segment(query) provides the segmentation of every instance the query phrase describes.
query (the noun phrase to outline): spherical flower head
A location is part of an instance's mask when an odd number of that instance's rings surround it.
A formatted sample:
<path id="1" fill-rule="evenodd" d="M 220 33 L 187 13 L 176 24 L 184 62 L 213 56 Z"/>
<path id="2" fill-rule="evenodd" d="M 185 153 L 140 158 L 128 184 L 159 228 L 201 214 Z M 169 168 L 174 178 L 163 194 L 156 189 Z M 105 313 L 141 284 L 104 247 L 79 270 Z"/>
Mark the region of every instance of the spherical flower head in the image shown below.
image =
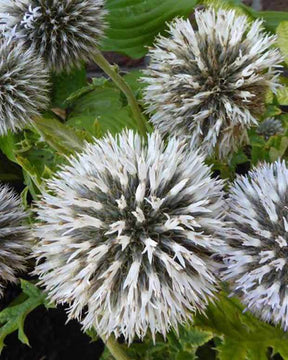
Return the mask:
<path id="1" fill-rule="evenodd" d="M 64 70 L 68 71 L 73 67 L 79 66 L 90 59 L 97 50 L 99 43 L 99 39 L 103 36 L 105 10 L 104 9 L 104 0 L 0 0 L 0 14 L 3 25 L 2 27 L 5 33 L 9 36 L 13 36 L 24 42 L 24 44 L 38 55 L 44 58 L 48 68 L 56 72 L 60 72 Z"/>
<path id="2" fill-rule="evenodd" d="M 0 135 L 5 135 L 10 130 L 15 131 L 22 128 L 27 124 L 31 123 L 33 117 L 38 116 L 40 111 L 45 109 L 48 105 L 49 101 L 48 92 L 48 74 L 44 67 L 42 60 L 34 56 L 33 52 L 29 49 L 24 51 L 21 46 L 10 41 L 1 39 L 0 44 L 0 109 Z"/>
<path id="3" fill-rule="evenodd" d="M 22 206 L 19 197 L 10 189 L 6 186 L 1 185 L 0 188 L 0 257 L 0 296 L 2 296 L 5 285 L 9 282 L 16 282 L 18 273 L 26 269 L 26 260 L 28 255 L 30 255 L 32 246 L 32 237 L 29 229 L 25 224 L 27 215 Z"/>
<path id="4" fill-rule="evenodd" d="M 191 137 L 193 143 L 199 144 L 207 155 L 212 155 L 214 151 L 218 157 L 223 158 L 228 157 L 242 144 L 247 141 L 247 130 L 253 125 L 257 124 L 257 116 L 263 112 L 266 92 L 270 87 L 274 92 L 277 85 L 278 65 L 282 59 L 278 49 L 271 49 L 277 37 L 265 34 L 262 29 L 262 21 L 258 20 L 251 24 L 246 16 L 237 16 L 234 10 L 221 10 L 215 11 L 210 8 L 206 10 L 196 10 L 195 17 L 198 29 L 194 30 L 189 20 L 177 19 L 169 25 L 170 38 L 159 36 L 154 49 L 150 50 L 151 63 L 145 73 L 144 80 L 147 84 L 144 96 L 148 112 L 152 114 L 151 121 L 162 134 L 177 134 Z"/>
<path id="5" fill-rule="evenodd" d="M 228 202 L 229 207 L 228 214 L 228 219 L 231 223 L 231 229 L 223 233 L 231 249 L 227 251 L 227 269 L 224 273 L 224 279 L 229 281 L 235 294 L 239 295 L 247 308 L 264 320 L 279 324 L 286 330 L 288 329 L 288 289 L 287 285 L 288 265 L 288 170 L 284 162 L 279 161 L 272 164 L 265 164 L 249 172 L 247 177 L 239 177 L 231 188 L 231 192 Z"/>
<path id="6" fill-rule="evenodd" d="M 190 318 L 194 310 L 203 310 L 215 291 L 216 280 L 214 274 L 217 263 L 210 256 L 222 245 L 222 241 L 213 234 L 222 226 L 223 210 L 222 181 L 210 178 L 210 169 L 203 162 L 203 158 L 196 153 L 187 150 L 183 141 L 172 138 L 166 146 L 157 132 L 148 136 L 148 145 L 144 144 L 140 137 L 132 132 L 124 131 L 115 138 L 109 135 L 105 138 L 87 146 L 82 154 L 70 159 L 70 163 L 59 172 L 56 177 L 48 182 L 48 190 L 38 206 L 40 224 L 36 231 L 41 240 L 34 251 L 39 262 L 36 271 L 53 301 L 70 304 L 69 317 L 81 319 L 84 329 L 95 327 L 100 335 L 107 339 L 113 332 L 116 337 L 122 334 L 130 343 L 136 335 L 142 339 L 150 328 L 153 338 L 156 332 L 164 334 L 172 327 Z"/>
<path id="7" fill-rule="evenodd" d="M 284 131 L 281 121 L 274 118 L 268 118 L 261 122 L 256 130 L 257 134 L 264 136 L 264 137 L 267 141 L 271 136 L 274 136 L 278 134 L 282 134 Z"/>

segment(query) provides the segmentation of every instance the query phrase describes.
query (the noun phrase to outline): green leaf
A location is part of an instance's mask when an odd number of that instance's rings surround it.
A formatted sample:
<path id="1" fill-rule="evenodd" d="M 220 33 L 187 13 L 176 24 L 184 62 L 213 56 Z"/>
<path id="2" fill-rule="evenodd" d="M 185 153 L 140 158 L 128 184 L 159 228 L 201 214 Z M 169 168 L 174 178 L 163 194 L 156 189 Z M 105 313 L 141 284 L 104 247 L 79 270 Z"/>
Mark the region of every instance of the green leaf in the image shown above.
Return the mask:
<path id="1" fill-rule="evenodd" d="M 42 179 L 51 177 L 59 167 L 66 159 L 50 147 L 39 135 L 39 134 L 31 130 L 32 131 L 24 131 L 21 135 L 22 137 L 20 142 L 15 143 L 13 151 L 15 162 L 22 167 L 25 183 L 28 187 L 30 192 L 34 199 L 36 199 L 38 194 L 40 193 L 43 187 L 42 183 Z"/>
<path id="2" fill-rule="evenodd" d="M 147 52 L 147 46 L 152 45 L 154 39 L 157 34 L 164 31 L 167 27 L 166 22 L 171 20 L 177 16 L 189 16 L 196 4 L 196 0 L 145 0 L 107 0 L 106 5 L 108 12 L 107 21 L 109 26 L 102 44 L 102 50 L 107 51 L 115 51 L 124 54 L 133 58 L 142 58 Z"/>
<path id="3" fill-rule="evenodd" d="M 185 351 L 181 351 L 176 355 L 175 360 L 192 360 L 196 359 L 194 354 L 190 354 L 192 353 Z"/>
<path id="4" fill-rule="evenodd" d="M 72 152 L 82 150 L 83 146 L 83 142 L 75 132 L 70 128 L 66 125 L 63 124 L 52 116 L 48 114 L 44 116 L 36 118 L 34 121 L 37 128 L 40 133 L 45 141 L 53 148 L 66 155 Z"/>
<path id="5" fill-rule="evenodd" d="M 219 356 L 219 360 L 246 360 L 246 356 L 247 352 L 245 348 L 243 348 L 241 343 L 229 339 L 227 340 L 225 339 L 222 344 L 218 345 L 217 350 L 219 353 L 218 358 Z"/>
<path id="6" fill-rule="evenodd" d="M 85 68 L 84 67 L 80 69 L 75 69 L 70 72 L 71 73 L 52 74 L 52 89 L 51 93 L 52 97 L 52 107 L 57 108 L 57 107 L 61 108 L 65 108 L 65 101 L 71 94 L 79 89 L 84 87 L 87 83 L 87 77 Z"/>
<path id="7" fill-rule="evenodd" d="M 66 124 L 82 131 L 88 132 L 91 137 L 99 137 L 109 131 L 113 134 L 117 133 L 126 127 L 135 129 L 135 124 L 125 99 L 117 88 L 109 81 L 99 83 L 99 85 L 94 82 L 91 86 L 78 93 L 78 96 L 74 95 L 68 99 L 69 103 L 69 114 Z"/>
<path id="8" fill-rule="evenodd" d="M 224 291 L 219 294 L 218 299 L 214 304 L 210 304 L 204 314 L 197 314 L 195 318 L 195 324 L 201 329 L 210 331 L 224 338 L 224 340 L 217 348 L 220 360 L 243 360 L 241 359 L 257 360 L 268 359 L 266 355 L 268 348 L 273 348 L 274 353 L 278 353 L 285 359 L 287 358 L 288 344 L 288 334 L 278 327 L 273 326 L 261 321 L 252 315 L 249 311 L 245 312 L 243 307 L 237 299 L 228 297 Z"/>
<path id="9" fill-rule="evenodd" d="M 273 162 L 280 158 L 282 158 L 286 152 L 288 148 L 288 137 L 278 137 L 274 136 L 274 137 L 270 139 L 271 148 L 270 149 L 269 153 L 270 161 Z"/>
<path id="10" fill-rule="evenodd" d="M 287 12 L 275 11 L 255 11 L 252 7 L 244 5 L 241 0 L 203 0 L 199 3 L 208 3 L 216 7 L 231 8 L 235 9 L 238 14 L 241 15 L 245 14 L 247 16 L 252 20 L 259 19 L 264 19 L 264 25 L 268 31 L 276 32 L 277 26 L 283 21 L 288 20 Z"/>
<path id="11" fill-rule="evenodd" d="M 287 16 L 286 21 L 282 21 L 277 28 L 278 41 L 278 45 L 282 54 L 284 57 L 286 63 L 288 64 L 288 14 Z"/>
<path id="12" fill-rule="evenodd" d="M 277 100 L 279 104 L 280 105 L 284 106 L 288 106 L 288 86 L 284 86 L 284 87 L 278 89 L 277 94 Z"/>
<path id="13" fill-rule="evenodd" d="M 204 331 L 192 325 L 188 325 L 184 326 L 179 327 L 179 340 L 182 345 L 182 347 L 186 349 L 190 348 L 190 349 L 194 348 L 194 349 L 198 347 L 203 345 L 213 338 L 213 334 L 210 332 Z"/>
<path id="14" fill-rule="evenodd" d="M 275 11 L 253 11 L 252 8 L 249 8 L 256 19 L 257 18 L 264 19 L 264 24 L 267 30 L 269 30 L 273 32 L 276 32 L 276 30 L 279 24 L 283 21 L 287 20 L 288 18 L 287 12 Z"/>
<path id="15" fill-rule="evenodd" d="M 91 342 L 94 342 L 98 340 L 99 339 L 99 335 L 98 334 L 94 328 L 92 328 L 87 330 L 86 329 L 86 334 L 91 338 Z"/>
<path id="16" fill-rule="evenodd" d="M 7 158 L 13 162 L 16 162 L 15 153 L 16 145 L 17 143 L 20 139 L 19 135 L 17 135 L 9 131 L 7 135 L 3 136 L 0 136 L 0 148 L 2 151 L 7 157 Z"/>
<path id="17" fill-rule="evenodd" d="M 39 306 L 44 305 L 47 309 L 53 307 L 47 300 L 45 294 L 40 291 L 36 286 L 29 282 L 21 279 L 21 287 L 23 292 L 20 296 L 18 301 L 12 303 L 6 308 L 0 312 L 0 352 L 2 351 L 4 346 L 5 346 L 4 341 L 7 336 L 15 331 L 18 331 L 18 337 L 21 342 L 29 346 L 29 341 L 24 331 L 24 323 L 27 315 Z"/>

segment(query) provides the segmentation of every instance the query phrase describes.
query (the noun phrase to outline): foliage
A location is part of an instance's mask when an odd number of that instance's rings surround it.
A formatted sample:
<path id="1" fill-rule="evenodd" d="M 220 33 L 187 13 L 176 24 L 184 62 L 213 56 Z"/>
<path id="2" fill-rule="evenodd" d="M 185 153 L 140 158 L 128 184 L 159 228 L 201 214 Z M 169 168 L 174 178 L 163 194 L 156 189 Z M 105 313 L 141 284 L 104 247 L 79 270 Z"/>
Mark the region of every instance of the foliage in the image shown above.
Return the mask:
<path id="1" fill-rule="evenodd" d="M 25 318 L 35 309 L 40 305 L 44 305 L 47 309 L 53 306 L 47 302 L 45 294 L 39 290 L 36 286 L 29 282 L 25 280 L 21 279 L 21 288 L 23 292 L 19 297 L 6 308 L 0 312 L 0 322 L 1 326 L 0 331 L 0 352 L 2 351 L 4 346 L 5 346 L 4 341 L 6 337 L 13 332 L 17 330 L 18 332 L 18 337 L 21 342 L 29 346 L 29 341 L 24 331 L 24 326 Z"/>
<path id="2" fill-rule="evenodd" d="M 147 53 L 147 46 L 152 45 L 155 37 L 159 32 L 165 34 L 166 24 L 167 22 L 177 16 L 181 16 L 188 17 L 196 6 L 203 3 L 216 4 L 222 4 L 224 6 L 236 7 L 246 14 L 250 15 L 252 19 L 263 18 L 267 27 L 271 31 L 275 31 L 278 25 L 282 21 L 287 20 L 287 13 L 271 11 L 259 12 L 243 5 L 240 0 L 212 0 L 207 1 L 187 0 L 164 0 L 160 1 L 154 0 L 107 0 L 107 6 L 109 13 L 107 17 L 108 27 L 105 38 L 102 44 L 103 51 L 115 51 L 126 55 L 133 58 L 140 58 Z"/>
<path id="3" fill-rule="evenodd" d="M 288 334 L 279 328 L 270 325 L 255 318 L 249 311 L 245 312 L 243 307 L 237 299 L 228 297 L 226 292 L 221 292 L 215 304 L 210 304 L 204 314 L 198 314 L 195 318 L 195 325 L 202 329 L 213 332 L 214 336 L 219 336 L 222 340 L 216 348 L 218 352 L 219 360 L 244 360 L 248 358 L 250 360 L 260 360 L 268 359 L 269 349 L 273 349 L 272 354 L 279 353 L 284 359 L 288 358 Z"/>
<path id="4" fill-rule="evenodd" d="M 180 326 L 178 334 L 173 330 L 168 333 L 166 342 L 162 337 L 159 336 L 154 343 L 148 335 L 142 342 L 134 343 L 131 347 L 127 348 L 124 344 L 122 346 L 131 358 L 136 360 L 140 359 L 151 360 L 190 360 L 196 359 L 196 352 L 199 346 L 203 345 L 213 337 L 212 332 L 201 330 L 194 326 L 190 325 Z M 100 360 L 113 360 L 107 348 Z"/>
<path id="5" fill-rule="evenodd" d="M 11 133 L 0 138 L 0 182 L 12 184 L 21 183 L 23 205 L 30 207 L 30 196 L 36 200 L 44 186 L 43 180 L 50 178 L 65 161 L 67 156 L 76 151 L 81 151 L 85 141 L 92 141 L 93 137 L 99 138 L 108 132 L 115 134 L 127 127 L 137 129 L 130 107 L 125 96 L 112 81 L 103 76 L 87 80 L 87 74 L 84 67 L 69 74 L 51 75 L 51 108 L 41 118 L 35 119 L 35 126 L 16 134 Z M 223 360 L 259 360 L 272 359 L 276 353 L 278 358 L 288 359 L 288 334 L 276 327 L 258 320 L 243 308 L 237 299 L 231 298 L 223 290 L 215 303 L 209 305 L 206 312 L 195 316 L 193 324 L 180 326 L 178 335 L 175 331 L 168 332 L 166 341 L 159 335 L 154 343 L 150 335 L 142 341 L 135 342 L 129 347 L 121 345 L 131 359 L 162 360 L 216 359 Z M 288 12 L 256 11 L 237 0 L 107 0 L 108 11 L 106 36 L 102 42 L 102 50 L 120 53 L 135 59 L 146 55 L 156 36 L 160 33 L 167 36 L 167 22 L 176 16 L 191 17 L 193 22 L 193 11 L 196 6 L 207 5 L 237 9 L 239 13 L 248 15 L 251 21 L 263 17 L 266 28 L 278 35 L 278 45 L 284 57 L 284 70 L 287 74 L 288 60 Z M 214 158 L 207 160 L 216 174 L 227 180 L 227 185 L 239 174 L 244 174 L 255 165 L 263 161 L 271 162 L 281 158 L 288 159 L 288 79 L 283 76 L 282 81 L 283 87 L 278 89 L 276 95 L 271 93 L 267 94 L 267 107 L 260 120 L 273 117 L 281 121 L 285 132 L 267 138 L 257 133 L 257 127 L 252 128 L 249 133 L 249 143 L 224 163 Z M 47 308 L 51 307 L 44 294 L 31 282 L 21 280 L 22 294 L 6 308 L 0 312 L 0 352 L 3 348 L 6 336 L 17 330 L 19 340 L 23 343 L 29 345 L 29 341 L 24 332 L 24 322 L 27 315 L 37 307 L 43 305 Z M 133 70 L 125 74 L 121 74 L 131 88 L 143 112 L 142 90 L 144 85 L 141 81 L 142 71 Z M 101 360 L 113 360 L 106 348 Z M 89 334 L 94 341 L 98 337 L 93 329 Z"/>
<path id="6" fill-rule="evenodd" d="M 286 64 L 288 64 L 288 20 L 286 21 L 281 21 L 277 28 L 278 41 L 278 45 L 284 57 Z"/>
<path id="7" fill-rule="evenodd" d="M 177 16 L 188 16 L 192 11 L 196 4 L 196 0 L 161 0 L 163 1 L 151 0 L 142 1 L 136 0 L 107 0 L 107 6 L 109 13 L 107 20 L 109 26 L 106 33 L 106 37 L 103 42 L 102 49 L 106 51 L 117 51 L 133 58 L 139 58 L 145 55 L 147 51 L 147 45 L 151 45 L 156 35 L 161 32 L 166 28 L 165 23 Z"/>

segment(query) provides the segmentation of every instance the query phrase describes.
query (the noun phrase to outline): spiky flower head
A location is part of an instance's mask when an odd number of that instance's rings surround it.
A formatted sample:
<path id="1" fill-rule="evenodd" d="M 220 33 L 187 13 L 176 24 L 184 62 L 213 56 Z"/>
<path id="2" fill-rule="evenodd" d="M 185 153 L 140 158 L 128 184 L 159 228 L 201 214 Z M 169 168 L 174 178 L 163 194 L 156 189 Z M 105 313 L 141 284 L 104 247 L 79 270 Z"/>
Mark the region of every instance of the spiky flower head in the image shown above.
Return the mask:
<path id="1" fill-rule="evenodd" d="M 246 16 L 237 16 L 234 10 L 221 10 L 215 11 L 211 8 L 205 10 L 196 10 L 195 15 L 197 30 L 193 29 L 189 20 L 177 19 L 169 25 L 170 38 L 159 36 L 154 49 L 150 50 L 151 63 L 145 73 L 144 80 L 147 84 L 144 97 L 147 104 L 147 109 L 152 115 L 151 121 L 162 134 L 177 134 L 191 137 L 194 144 L 198 144 L 210 156 L 216 148 L 216 154 L 222 158 L 230 155 L 238 146 L 246 141 L 248 128 L 257 123 L 257 116 L 263 111 L 266 91 L 269 87 L 274 91 L 277 85 L 278 65 L 282 58 L 278 50 L 270 48 L 276 42 L 276 37 L 267 35 L 262 29 L 262 21 L 258 20 L 251 25 Z"/>
<path id="2" fill-rule="evenodd" d="M 0 296 L 2 296 L 5 285 L 9 282 L 15 282 L 17 279 L 17 274 L 26 269 L 26 257 L 31 254 L 32 238 L 29 228 L 25 224 L 27 214 L 22 207 L 20 199 L 11 189 L 6 186 L 1 185 L 0 188 Z"/>
<path id="3" fill-rule="evenodd" d="M 284 131 L 281 121 L 274 118 L 268 118 L 261 122 L 256 130 L 257 134 L 264 136 L 265 139 L 267 140 L 272 136 L 283 133 Z"/>
<path id="4" fill-rule="evenodd" d="M 70 159 L 70 164 L 64 167 L 48 184 L 49 189 L 38 206 L 40 225 L 36 230 L 41 240 L 35 250 L 35 255 L 40 261 L 36 269 L 52 300 L 58 303 L 70 303 L 69 318 L 80 318 L 85 329 L 95 327 L 99 334 L 107 338 L 112 332 L 118 337 L 121 333 L 130 343 L 136 334 L 141 339 L 150 328 L 153 338 L 157 331 L 165 335 L 171 326 L 176 327 L 178 323 L 188 319 L 194 311 L 204 309 L 215 288 L 214 270 L 217 265 L 210 257 L 222 243 L 214 233 L 222 226 L 223 206 L 222 181 L 210 178 L 210 169 L 203 162 L 203 158 L 193 151 L 188 151 L 183 141 L 172 138 L 166 147 L 158 133 L 148 135 L 148 146 L 144 145 L 140 137 L 132 132 L 125 131 L 115 138 L 109 135 L 105 138 L 87 146 L 82 154 Z"/>
<path id="5" fill-rule="evenodd" d="M 10 37 L 13 36 L 23 41 L 27 48 L 31 49 L 39 56 L 43 57 L 48 67 L 53 71 L 60 72 L 64 70 L 68 71 L 73 67 L 80 66 L 82 62 L 90 60 L 99 45 L 99 39 L 103 36 L 105 10 L 104 5 L 105 0 L 6 0 L 0 0 L 0 15 L 4 33 Z"/>
<path id="6" fill-rule="evenodd" d="M 0 42 L 0 129 L 0 135 L 5 135 L 8 130 L 15 131 L 22 128 L 27 124 L 29 124 L 34 116 L 38 116 L 40 111 L 45 109 L 49 103 L 48 92 L 48 74 L 41 59 L 34 56 L 33 52 L 29 49 L 25 50 L 19 45 L 7 40 L 2 39 Z"/>
<path id="7" fill-rule="evenodd" d="M 231 247 L 227 254 L 227 269 L 224 273 L 225 280 L 229 280 L 235 293 L 239 295 L 248 309 L 266 321 L 271 321 L 276 324 L 280 323 L 284 329 L 288 330 L 288 289 L 287 285 L 288 265 L 288 170 L 284 162 L 279 161 L 272 164 L 264 164 L 249 172 L 247 177 L 239 177 L 231 188 L 231 192 L 228 202 L 228 219 L 231 223 L 231 229 L 223 233 L 228 243 Z"/>

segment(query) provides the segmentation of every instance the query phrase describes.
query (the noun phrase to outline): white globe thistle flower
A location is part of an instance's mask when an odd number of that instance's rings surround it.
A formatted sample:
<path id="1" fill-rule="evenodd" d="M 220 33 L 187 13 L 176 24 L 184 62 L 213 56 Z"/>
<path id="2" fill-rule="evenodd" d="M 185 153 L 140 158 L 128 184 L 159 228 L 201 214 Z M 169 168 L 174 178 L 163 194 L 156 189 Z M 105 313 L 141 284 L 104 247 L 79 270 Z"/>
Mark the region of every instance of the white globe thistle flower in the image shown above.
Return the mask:
<path id="1" fill-rule="evenodd" d="M 224 273 L 224 279 L 230 281 L 234 293 L 238 294 L 249 310 L 264 320 L 279 324 L 286 330 L 288 329 L 288 295 L 287 278 L 288 264 L 287 260 L 288 242 L 288 170 L 284 162 L 279 161 L 272 164 L 264 164 L 249 172 L 247 177 L 239 177 L 231 188 L 231 192 L 228 202 L 229 208 L 228 213 L 231 229 L 223 233 L 230 247 L 226 258 L 227 268 Z"/>
<path id="2" fill-rule="evenodd" d="M 234 10 L 221 10 L 215 11 L 211 8 L 205 10 L 196 10 L 195 15 L 197 30 L 193 29 L 189 20 L 177 19 L 169 25 L 170 38 L 159 36 L 155 44 L 155 48 L 150 50 L 151 63 L 145 73 L 144 80 L 147 84 L 144 97 L 147 105 L 147 111 L 152 114 L 151 121 L 162 134 L 176 134 L 192 137 L 192 142 L 202 147 L 204 152 L 211 156 L 216 149 L 216 155 L 222 158 L 227 157 L 243 143 L 247 140 L 247 130 L 253 125 L 257 124 L 257 116 L 263 112 L 266 90 L 270 88 L 274 91 L 277 86 L 278 68 L 282 58 L 278 49 L 270 49 L 276 41 L 276 37 L 267 35 L 262 28 L 262 21 L 258 20 L 251 24 L 246 16 L 237 16 Z"/>
<path id="3" fill-rule="evenodd" d="M 60 72 L 64 70 L 68 71 L 73 67 L 80 66 L 82 62 L 89 61 L 97 49 L 99 43 L 99 39 L 103 36 L 105 10 L 104 9 L 104 0 L 6 0 L 0 0 L 0 16 L 2 25 L 2 29 L 7 36 L 19 38 L 24 44 L 38 55 L 44 58 L 48 68 L 56 72 Z"/>
<path id="4" fill-rule="evenodd" d="M 0 135 L 5 135 L 10 130 L 15 131 L 22 128 L 27 124 L 31 123 L 33 117 L 40 115 L 40 111 L 45 109 L 48 105 L 49 101 L 48 92 L 48 74 L 44 67 L 42 60 L 34 56 L 33 52 L 29 49 L 24 51 L 22 47 L 8 40 L 1 39 L 0 42 L 0 122 Z"/>
<path id="5" fill-rule="evenodd" d="M 194 311 L 203 310 L 215 291 L 216 280 L 213 273 L 218 263 L 210 257 L 223 242 L 213 234 L 223 225 L 223 202 L 222 181 L 210 178 L 210 168 L 203 163 L 203 157 L 186 149 L 185 143 L 172 137 L 166 147 L 158 133 L 148 135 L 148 146 L 144 145 L 140 137 L 131 131 L 125 131 L 115 138 L 110 135 L 87 146 L 82 154 L 70 159 L 70 163 L 59 172 L 56 177 L 48 182 L 48 189 L 38 207 L 40 224 L 36 231 L 41 240 L 34 251 L 38 261 L 36 270 L 52 301 L 70 304 L 69 318 L 80 318 L 85 330 L 94 327 L 102 337 L 108 338 L 113 332 L 117 338 L 121 334 L 131 343 L 135 335 L 142 339 L 149 329 L 154 339 L 156 331 L 164 335 L 172 327 L 190 318 Z"/>
<path id="6" fill-rule="evenodd" d="M 274 118 L 268 118 L 261 122 L 256 130 L 257 134 L 264 136 L 265 139 L 267 140 L 272 136 L 283 133 L 284 131 L 284 129 L 281 121 Z"/>
<path id="7" fill-rule="evenodd" d="M 2 296 L 5 285 L 9 282 L 16 282 L 18 273 L 26 269 L 26 258 L 30 255 L 32 246 L 32 237 L 29 228 L 24 224 L 27 217 L 27 214 L 22 207 L 20 199 L 11 189 L 6 186 L 1 185 L 0 188 L 0 296 Z"/>

